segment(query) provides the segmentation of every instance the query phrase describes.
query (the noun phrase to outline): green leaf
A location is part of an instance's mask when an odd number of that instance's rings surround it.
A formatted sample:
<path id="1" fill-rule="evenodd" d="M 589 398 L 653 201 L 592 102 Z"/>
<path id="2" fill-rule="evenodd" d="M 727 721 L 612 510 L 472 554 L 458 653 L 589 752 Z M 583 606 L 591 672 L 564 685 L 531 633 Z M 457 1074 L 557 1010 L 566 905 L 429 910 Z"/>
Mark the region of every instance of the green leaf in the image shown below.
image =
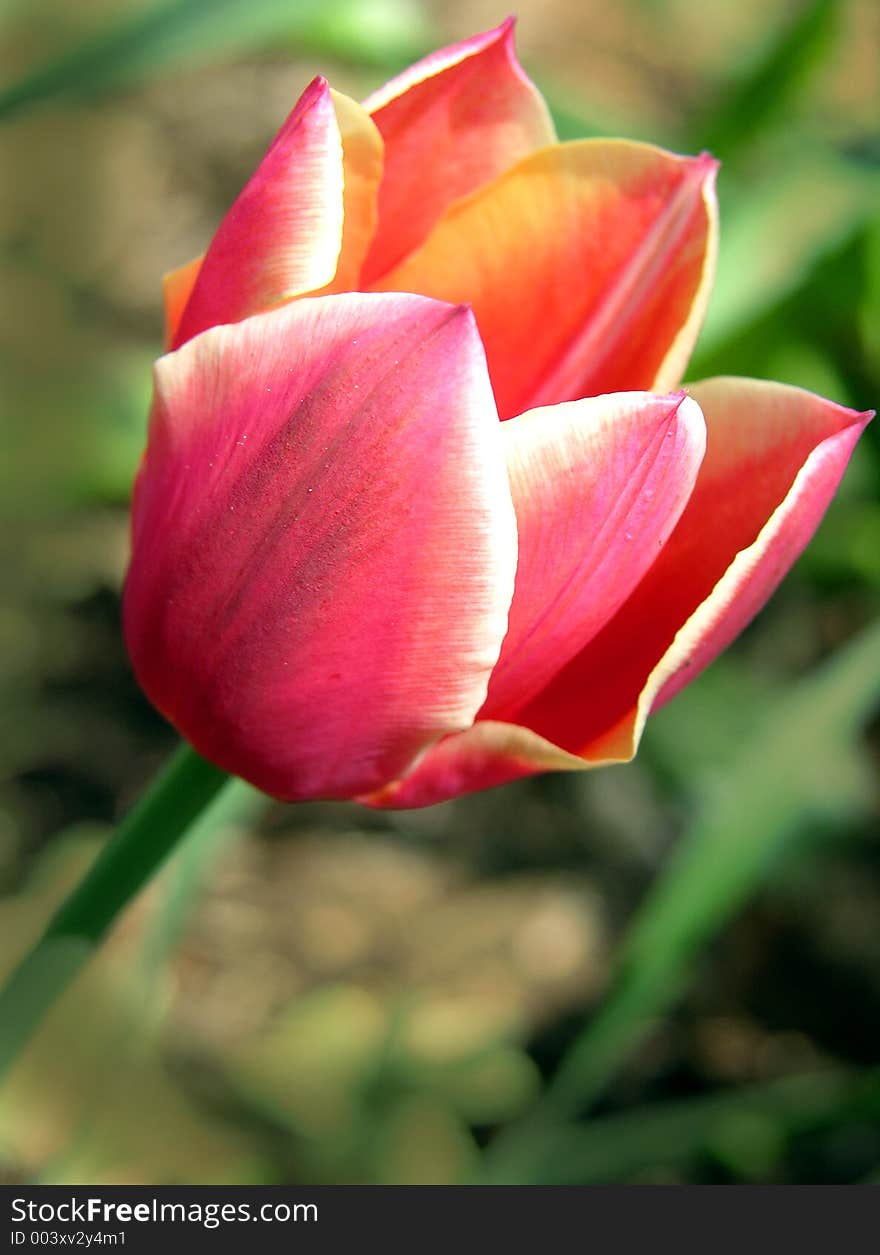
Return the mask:
<path id="1" fill-rule="evenodd" d="M 112 924 L 131 900 L 151 878 L 194 823 L 230 782 L 229 775 L 199 757 L 189 746 L 182 747 L 109 840 L 90 869 L 52 917 L 40 939 L 13 970 L 0 991 L 0 1077 L 13 1064 L 49 1010 L 96 951 Z"/>
<path id="2" fill-rule="evenodd" d="M 702 116 L 694 131 L 689 147 L 704 147 L 725 159 L 729 159 L 753 141 L 757 134 L 778 120 L 784 119 L 787 107 L 832 48 L 843 4 L 838 0 L 815 0 L 805 5 L 748 72 L 735 83 L 712 110 Z"/>
<path id="3" fill-rule="evenodd" d="M 864 245 L 864 291 L 858 312 L 859 328 L 864 347 L 866 358 L 880 364 L 880 215 L 876 215 L 866 229 Z"/>
<path id="4" fill-rule="evenodd" d="M 61 998 L 19 1065 L 0 1088 L 0 1162 L 22 1179 L 47 1184 L 132 1181 L 156 1183 L 167 1180 L 220 1184 L 272 1182 L 274 1169 L 253 1131 L 238 1129 L 193 1099 L 167 1062 L 163 1033 L 158 1030 L 154 1004 L 132 972 L 131 954 L 139 935 L 139 922 L 117 933 L 100 956 Z M 102 842 L 98 830 L 81 827 L 61 833 L 39 856 L 22 890 L 0 900 L 0 929 L 5 943 L 0 965 L 31 938 L 51 908 L 94 857 Z M 78 960 L 77 943 L 73 940 L 44 951 L 47 979 L 56 980 L 52 966 Z M 39 963 L 30 991 L 39 998 Z M 167 1003 L 170 982 L 162 981 Z"/>
<path id="5" fill-rule="evenodd" d="M 496 1153 L 501 1164 L 527 1157 L 527 1144 L 545 1124 L 593 1103 L 649 1029 L 677 998 L 699 953 L 768 878 L 785 855 L 791 856 L 819 820 L 836 819 L 865 809 L 872 795 L 871 773 L 856 744 L 860 730 L 880 700 L 880 623 L 873 625 L 780 699 L 755 726 L 750 739 L 724 773 L 714 778 L 701 811 L 639 911 L 620 950 L 616 975 L 606 1000 L 565 1057 L 531 1123 L 511 1130 L 499 1142 Z"/>
<path id="6" fill-rule="evenodd" d="M 390 1015 L 382 999 L 368 990 L 355 985 L 338 984 L 307 991 L 279 1015 L 267 1032 L 244 1043 L 229 1067 L 234 1084 L 246 1102 L 295 1131 L 299 1137 L 329 1143 L 331 1157 L 350 1153 L 365 1099 L 364 1086 L 382 1052 Z"/>
<path id="7" fill-rule="evenodd" d="M 538 84 L 550 109 L 558 138 L 562 142 L 591 137 L 615 136 L 643 141 L 668 147 L 680 146 L 682 140 L 668 126 L 664 119 L 649 115 L 642 110 L 624 110 L 610 105 L 598 95 L 592 95 L 582 92 L 575 99 L 570 91 L 562 91 L 542 74 Z"/>
<path id="8" fill-rule="evenodd" d="M 38 104 L 57 99 L 88 99 L 108 90 L 129 85 L 180 62 L 204 62 L 224 53 L 243 51 L 282 37 L 312 48 L 338 53 L 342 49 L 361 59 L 393 64 L 420 54 L 428 36 L 416 7 L 404 0 L 302 0 L 165 0 L 101 31 L 66 54 L 32 71 L 0 93 L 0 119 L 10 118 Z"/>
<path id="9" fill-rule="evenodd" d="M 269 797 L 239 779 L 232 779 L 209 808 L 192 824 L 185 841 L 180 844 L 162 874 L 159 903 L 142 939 L 138 958 L 145 989 L 155 986 L 188 922 L 192 905 L 225 848 L 253 826 L 273 803 Z"/>
<path id="10" fill-rule="evenodd" d="M 411 1185 L 457 1185 L 472 1180 L 478 1172 L 479 1151 L 472 1135 L 460 1117 L 441 1104 L 424 1095 L 406 1095 L 391 1105 L 386 1122 L 378 1132 L 372 1174 L 376 1184 Z"/>
<path id="11" fill-rule="evenodd" d="M 719 353 L 720 347 L 742 333 L 807 282 L 818 264 L 838 249 L 875 213 L 880 184 L 876 173 L 829 150 L 814 146 L 809 155 L 786 160 L 782 153 L 760 182 L 743 189 L 728 190 L 721 174 L 722 225 L 717 277 L 707 317 L 690 375 L 698 378 L 704 371 L 700 361 Z"/>
<path id="12" fill-rule="evenodd" d="M 698 1154 L 712 1153 L 738 1175 L 751 1175 L 757 1168 L 766 1176 L 788 1139 L 807 1132 L 841 1127 L 852 1121 L 863 1121 L 870 1112 L 880 1114 L 880 1072 L 852 1073 L 829 1070 L 714 1094 L 641 1107 L 636 1111 L 596 1119 L 586 1124 L 553 1127 L 531 1141 L 523 1168 L 529 1184 L 580 1184 L 621 1183 L 649 1170 L 683 1167 Z M 506 1164 L 504 1180 L 518 1179 L 515 1164 Z"/>
<path id="13" fill-rule="evenodd" d="M 800 683 L 770 712 L 714 790 L 714 796 L 685 837 L 639 913 L 623 947 L 612 993 L 555 1078 L 552 1091 L 570 1104 L 592 1100 L 616 1070 L 625 1047 L 640 1039 L 650 1018 L 665 1010 L 680 988 L 692 959 L 764 880 L 814 821 L 853 812 L 871 798 L 871 779 L 866 762 L 855 752 L 854 738 L 880 698 L 880 627 L 877 623 L 814 674 Z"/>

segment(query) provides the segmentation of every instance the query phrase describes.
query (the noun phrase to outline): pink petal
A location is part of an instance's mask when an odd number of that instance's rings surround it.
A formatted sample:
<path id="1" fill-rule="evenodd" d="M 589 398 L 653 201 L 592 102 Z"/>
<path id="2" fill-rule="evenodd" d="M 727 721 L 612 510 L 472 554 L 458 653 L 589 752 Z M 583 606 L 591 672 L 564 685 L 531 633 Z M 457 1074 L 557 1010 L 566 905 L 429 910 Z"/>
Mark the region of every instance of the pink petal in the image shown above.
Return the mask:
<path id="1" fill-rule="evenodd" d="M 405 71 L 365 101 L 385 141 L 385 175 L 380 194 L 380 227 L 364 269 L 364 285 L 380 277 L 423 240 L 449 204 L 486 183 L 533 150 L 554 143 L 555 132 L 544 100 L 524 73 L 515 55 L 512 18 L 497 28 L 436 52 Z"/>
<path id="2" fill-rule="evenodd" d="M 361 800 L 375 807 L 420 807 L 542 771 L 583 769 L 632 758 L 649 711 L 668 699 L 715 657 L 756 613 L 808 541 L 835 490 L 853 448 L 870 415 L 860 415 L 798 389 L 746 380 L 713 380 L 693 389 L 709 423 L 708 451 L 692 499 L 656 565 L 602 633 L 545 690 L 541 697 L 516 716 L 520 726 L 488 720 L 440 741 L 423 755 L 403 778 Z"/>
<path id="3" fill-rule="evenodd" d="M 525 728 L 502 722 L 480 721 L 467 730 L 444 738 L 426 752 L 403 778 L 357 800 L 373 807 L 383 809 L 400 809 L 424 807 L 475 791 L 495 787 L 538 772 L 585 769 L 588 765 L 580 758 L 564 751 Z"/>
<path id="4" fill-rule="evenodd" d="M 334 276 L 341 245 L 343 224 L 343 165 L 340 132 L 326 79 L 316 78 L 307 88 L 268 149 L 256 171 L 222 221 L 206 253 L 172 341 L 175 348 L 207 328 L 236 321 L 271 308 L 298 294 L 325 286 Z"/>
<path id="5" fill-rule="evenodd" d="M 666 398 L 643 393 L 624 393 L 578 401 L 529 412 L 502 425 L 519 535 L 519 558 L 509 627 L 480 718 L 509 721 L 600 631 L 652 566 L 689 499 L 705 449 L 705 423 L 697 405 L 682 393 Z"/>
<path id="6" fill-rule="evenodd" d="M 587 396 L 633 389 L 664 392 L 677 385 L 701 323 L 714 270 L 716 228 L 714 190 L 715 163 L 710 157 L 682 158 L 647 145 L 621 141 L 590 140 L 560 145 L 531 155 L 487 187 L 449 209 L 423 245 L 373 285 L 376 289 L 411 291 L 472 305 L 483 339 L 500 414 L 504 419 L 529 408 Z"/>
<path id="7" fill-rule="evenodd" d="M 343 222 L 341 243 L 332 279 L 318 288 L 305 290 L 314 295 L 358 289 L 363 262 L 375 232 L 378 214 L 377 201 L 383 166 L 383 145 L 378 130 L 364 109 L 349 97 L 329 89 L 342 147 L 343 187 Z M 165 343 L 169 348 L 178 341 L 178 328 L 204 261 L 203 255 L 164 276 L 163 287 L 166 321 Z M 333 242 L 328 237 L 326 254 L 322 259 L 320 247 L 314 258 L 302 260 L 316 264 L 315 276 L 325 277 Z M 289 178 L 281 163 L 275 173 L 267 171 L 267 179 Z M 281 245 L 295 243 L 295 234 L 291 231 L 287 240 L 279 239 Z M 265 191 L 270 200 L 275 194 L 266 183 Z M 332 156 L 333 144 L 328 141 L 326 157 Z M 331 227 L 335 217 L 329 213 L 326 225 Z M 273 264 L 277 257 L 270 251 L 267 261 Z M 307 266 L 302 281 L 308 282 L 309 272 Z M 295 281 L 288 296 L 297 294 Z M 297 160 L 297 154 L 291 151 L 291 160 Z M 335 175 L 331 167 L 331 182 Z"/>
<path id="8" fill-rule="evenodd" d="M 868 417 L 801 390 L 779 384 L 740 379 L 715 379 L 691 389 L 705 415 L 708 431 L 707 453 L 692 498 L 667 546 L 637 590 L 594 641 L 552 681 L 538 698 L 518 714 L 518 721 L 559 745 L 592 761 L 622 760 L 633 756 L 648 712 L 698 674 L 758 612 L 808 542 L 827 507 Z"/>
<path id="9" fill-rule="evenodd" d="M 516 559 L 515 521 L 497 419 L 478 335 L 470 312 L 412 296 L 346 295 L 303 300 L 232 326 L 217 327 L 160 361 L 148 449 L 136 489 L 132 562 L 123 605 L 126 638 L 138 678 L 152 700 L 203 755 L 280 798 L 345 797 L 377 789 L 406 770 L 416 755 L 437 738 L 469 725 L 483 701 L 506 627 Z"/>

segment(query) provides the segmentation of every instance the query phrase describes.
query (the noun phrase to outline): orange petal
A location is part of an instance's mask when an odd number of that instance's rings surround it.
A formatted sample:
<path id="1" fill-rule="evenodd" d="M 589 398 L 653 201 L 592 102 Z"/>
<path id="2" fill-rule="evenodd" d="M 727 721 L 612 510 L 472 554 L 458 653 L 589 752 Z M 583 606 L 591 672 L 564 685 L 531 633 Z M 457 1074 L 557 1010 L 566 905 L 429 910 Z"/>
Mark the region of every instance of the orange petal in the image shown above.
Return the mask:
<path id="1" fill-rule="evenodd" d="M 405 71 L 365 101 L 382 135 L 386 147 L 385 174 L 380 193 L 380 226 L 364 270 L 364 284 L 381 276 L 423 241 L 448 205 L 498 176 L 529 152 L 555 142 L 554 126 L 542 97 L 524 73 L 515 55 L 512 18 L 497 28 L 436 52 Z"/>
<path id="2" fill-rule="evenodd" d="M 705 416 L 708 430 L 707 452 L 691 499 L 669 542 L 646 578 L 607 626 L 516 719 L 539 734 L 593 761 L 627 760 L 634 754 L 648 713 L 695 677 L 743 628 L 761 608 L 810 539 L 832 497 L 855 444 L 869 418 L 795 387 L 744 379 L 716 379 L 695 386 L 692 391 Z"/>
<path id="3" fill-rule="evenodd" d="M 204 258 L 204 253 L 180 267 L 165 274 L 162 281 L 165 316 L 165 344 L 168 349 L 174 341 L 180 322 L 198 276 Z"/>
<path id="4" fill-rule="evenodd" d="M 449 209 L 423 246 L 374 286 L 379 289 L 413 291 L 472 305 L 483 338 L 501 417 L 509 417 L 527 408 L 603 393 L 634 390 L 666 392 L 678 382 L 702 321 L 714 269 L 716 224 L 713 184 L 716 165 L 711 157 L 683 158 L 647 145 L 621 141 L 588 140 L 556 146 L 529 156 L 489 186 Z"/>

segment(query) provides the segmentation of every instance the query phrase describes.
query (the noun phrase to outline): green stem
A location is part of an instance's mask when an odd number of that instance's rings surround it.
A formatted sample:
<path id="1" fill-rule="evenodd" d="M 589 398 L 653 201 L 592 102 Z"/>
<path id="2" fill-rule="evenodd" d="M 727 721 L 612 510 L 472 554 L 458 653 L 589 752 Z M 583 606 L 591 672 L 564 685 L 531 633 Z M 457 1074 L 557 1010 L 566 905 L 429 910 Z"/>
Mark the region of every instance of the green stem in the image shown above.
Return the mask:
<path id="1" fill-rule="evenodd" d="M 167 857 L 192 824 L 230 779 L 226 773 L 206 761 L 187 745 L 179 749 L 98 855 L 92 867 L 55 913 L 41 938 L 12 972 L 0 993 L 0 1079 L 6 1073 L 43 1019 L 94 952 L 115 919 Z"/>

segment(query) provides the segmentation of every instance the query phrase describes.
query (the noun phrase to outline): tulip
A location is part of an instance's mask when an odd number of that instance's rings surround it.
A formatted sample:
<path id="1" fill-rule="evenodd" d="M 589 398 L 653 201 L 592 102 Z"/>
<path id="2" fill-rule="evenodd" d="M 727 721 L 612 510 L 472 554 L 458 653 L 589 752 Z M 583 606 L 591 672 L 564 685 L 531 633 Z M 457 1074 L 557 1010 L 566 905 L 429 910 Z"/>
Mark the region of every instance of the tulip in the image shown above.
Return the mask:
<path id="1" fill-rule="evenodd" d="M 307 88 L 202 256 L 165 280 L 169 352 L 157 363 L 148 444 L 136 486 L 123 626 L 135 672 L 152 701 L 204 757 L 282 799 L 356 798 L 375 806 L 420 806 L 541 771 L 581 769 L 633 758 L 648 715 L 698 674 L 754 616 L 812 536 L 868 417 L 793 387 L 732 377 L 678 386 L 705 312 L 717 251 L 713 158 L 678 156 L 643 143 L 597 140 L 557 144 L 546 105 L 515 59 L 511 22 L 423 59 L 359 106 L 317 79 Z"/>

